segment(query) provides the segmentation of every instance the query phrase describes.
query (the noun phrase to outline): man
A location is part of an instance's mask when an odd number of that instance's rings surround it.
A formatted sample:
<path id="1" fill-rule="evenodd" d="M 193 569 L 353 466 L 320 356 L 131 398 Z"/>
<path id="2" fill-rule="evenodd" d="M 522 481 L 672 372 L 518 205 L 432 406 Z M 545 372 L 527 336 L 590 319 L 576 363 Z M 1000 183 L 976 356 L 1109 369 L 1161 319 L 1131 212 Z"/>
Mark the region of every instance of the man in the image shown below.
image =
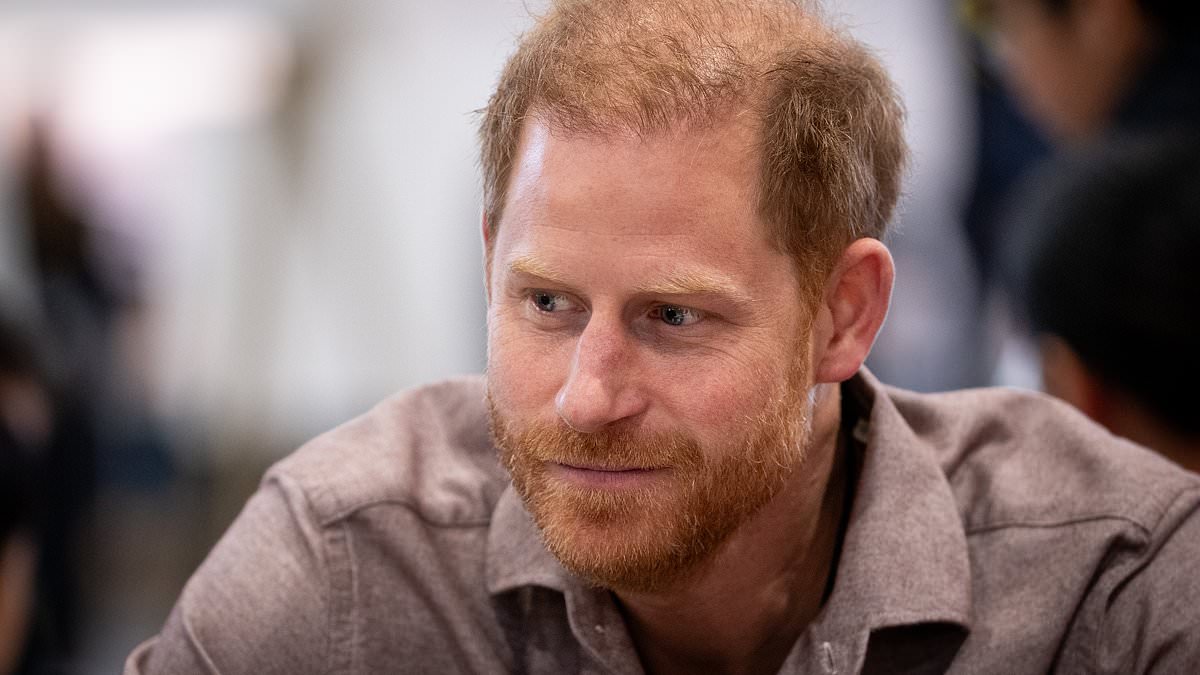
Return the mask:
<path id="1" fill-rule="evenodd" d="M 1032 120 L 1064 146 L 1060 156 L 1025 178 L 1011 201 L 1017 216 L 999 219 L 987 255 L 996 257 L 1015 298 L 1046 338 L 1039 341 L 1046 390 L 1076 405 L 1111 430 L 1157 450 L 1186 466 L 1195 466 L 1188 397 L 1170 395 L 1156 380 L 1186 376 L 1187 357 L 1172 352 L 1173 368 L 1144 368 L 1131 347 L 1175 340 L 1190 345 L 1196 336 L 1186 317 L 1147 321 L 1151 308 L 1193 294 L 1185 246 L 1177 245 L 1192 231 L 1187 194 L 1193 186 L 1182 176 L 1170 177 L 1187 160 L 1173 145 L 1196 146 L 1188 137 L 1200 137 L 1200 36 L 1188 4 L 1167 0 L 969 0 L 965 5 L 994 45 L 1008 80 Z M 1033 287 L 1021 288 L 1020 278 L 1032 265 L 1039 267 Z M 1176 185 L 1173 195 L 1155 183 L 1158 179 Z M 1081 323 L 1106 326 L 1106 330 L 1082 331 Z M 979 186 L 976 194 L 997 189 L 994 183 Z M 1163 152 L 1173 159 L 1155 160 Z"/>
<path id="2" fill-rule="evenodd" d="M 1007 203 L 1028 198 L 1014 191 L 1034 167 L 1047 159 L 1048 149 L 1034 127 L 1061 149 L 1102 141 L 1114 135 L 1200 129 L 1200 35 L 1189 4 L 1172 0 L 961 0 L 960 7 L 982 42 L 985 67 L 980 69 L 978 136 L 975 176 L 964 221 L 976 266 L 988 291 L 1001 289 L 1010 292 L 1002 252 L 1013 237 L 1014 223 L 1004 218 Z M 1003 79 L 1014 98 L 1012 102 L 990 81 L 993 69 Z M 1020 107 L 1034 128 L 1012 111 Z M 994 328 L 993 332 L 1007 332 L 1008 326 Z M 992 292 L 990 302 L 1001 297 Z"/>
<path id="3" fill-rule="evenodd" d="M 1200 271 L 1194 263 L 1200 251 L 1200 136 L 1174 135 L 1130 138 L 1070 155 L 1039 182 L 1040 188 L 1020 214 L 1038 234 L 1026 275 L 1024 299 L 1032 326 L 1039 334 L 1046 391 L 1069 402 L 1114 433 L 1150 447 L 1192 471 L 1200 471 L 1200 398 L 1192 388 L 1178 384 L 1200 377 L 1200 362 L 1195 347 L 1200 331 L 1200 314 L 1176 309 L 1200 296 Z"/>
<path id="4" fill-rule="evenodd" d="M 1052 137 L 1062 141 L 1080 141 L 1111 129 L 1138 130 L 1184 127 L 1195 129 L 1200 122 L 1200 43 L 1190 5 L 1170 0 L 965 0 L 966 12 L 992 43 L 1015 94 L 1033 121 Z"/>
<path id="5" fill-rule="evenodd" d="M 6 302 L 0 302 L 0 673 L 34 672 L 34 668 L 45 664 L 36 660 L 35 649 L 43 635 L 34 636 L 39 603 L 38 566 L 45 510 L 41 502 L 46 447 L 50 439 L 52 410 L 40 357 L 32 331 L 9 310 Z"/>
<path id="6" fill-rule="evenodd" d="M 482 123 L 489 344 L 487 379 L 460 379 L 404 393 L 279 463 L 186 588 L 163 633 L 131 654 L 126 672 L 587 672 L 917 672 L 1168 671 L 1196 660 L 1200 587 L 1190 569 L 1200 549 L 1200 481 L 1043 398 L 1001 391 L 925 397 L 885 388 L 860 368 L 886 312 L 894 269 L 881 237 L 896 200 L 903 150 L 899 109 L 887 78 L 870 55 L 793 1 L 565 1 L 556 3 L 523 40 L 502 75 Z"/>

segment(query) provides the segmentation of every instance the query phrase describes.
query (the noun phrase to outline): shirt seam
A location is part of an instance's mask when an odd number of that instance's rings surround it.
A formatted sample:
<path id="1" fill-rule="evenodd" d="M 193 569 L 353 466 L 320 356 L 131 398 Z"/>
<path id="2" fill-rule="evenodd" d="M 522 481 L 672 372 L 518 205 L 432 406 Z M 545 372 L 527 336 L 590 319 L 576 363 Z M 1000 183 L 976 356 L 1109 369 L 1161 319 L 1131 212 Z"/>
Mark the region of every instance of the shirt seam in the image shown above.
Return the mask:
<path id="1" fill-rule="evenodd" d="M 1153 534 L 1161 528 L 1164 520 L 1174 507 L 1190 497 L 1194 498 L 1200 494 L 1200 487 L 1191 485 L 1182 487 L 1169 499 L 1161 510 L 1153 528 L 1147 530 L 1148 541 L 1143 543 L 1143 552 L 1153 539 Z M 1107 611 L 1091 631 L 1092 644 L 1102 644 L 1101 640 L 1108 634 L 1109 615 Z M 1097 650 L 1092 650 L 1084 655 L 1091 672 L 1101 672 L 1099 668 L 1099 654 Z M 1136 565 L 1113 586 L 1114 589 L 1122 586 L 1143 569 L 1144 565 Z M 1200 511 L 1200 506 L 1194 504 L 1191 511 Z M 1160 543 L 1165 545 L 1169 536 Z M 1106 601 L 1111 603 L 1111 595 Z M 1154 555 L 1159 551 L 1155 550 Z"/>
<path id="2" fill-rule="evenodd" d="M 330 597 L 327 619 L 330 629 L 328 633 L 328 667 L 330 673 L 352 672 L 353 659 L 352 646 L 353 641 L 354 577 L 353 565 L 349 551 L 348 529 L 343 523 L 340 527 L 326 529 L 321 543 L 327 549 L 328 570 L 327 583 Z"/>
<path id="3" fill-rule="evenodd" d="M 349 654 L 350 672 L 358 672 L 362 655 L 362 650 L 358 648 L 361 641 L 358 598 L 359 581 L 358 564 L 353 543 L 353 534 L 348 523 L 343 522 L 341 528 L 344 533 L 345 548 L 348 561 L 348 572 L 350 588 L 350 596 L 348 604 L 347 619 L 349 626 L 349 642 L 347 647 Z"/>
<path id="4" fill-rule="evenodd" d="M 308 489 L 303 482 L 287 472 L 279 471 L 270 471 L 263 477 L 263 486 L 274 482 L 282 493 L 295 492 L 302 501 L 310 522 L 316 524 L 319 543 L 318 559 L 323 561 L 322 567 L 328 599 L 326 606 L 326 624 L 329 628 L 326 638 L 325 656 L 329 673 L 340 672 L 335 666 L 338 660 L 338 646 L 335 637 L 338 631 L 337 614 L 342 600 L 335 579 L 339 566 L 342 562 L 341 553 L 329 541 L 337 535 L 321 522 L 312 493 L 316 491 Z"/>
<path id="5" fill-rule="evenodd" d="M 392 498 L 378 498 L 357 503 L 343 508 L 323 518 L 318 521 L 323 529 L 332 527 L 351 517 L 357 512 L 379 506 L 397 506 L 403 508 L 424 524 L 435 527 L 451 529 L 489 527 L 491 523 L 491 517 L 455 522 L 446 522 L 430 517 L 416 504 L 408 500 Z"/>
<path id="6" fill-rule="evenodd" d="M 185 632 L 189 639 L 193 647 L 210 673 L 220 675 L 220 671 L 195 633 L 194 627 L 186 611 L 181 611 L 181 618 Z"/>
<path id="7" fill-rule="evenodd" d="M 1143 535 L 1147 535 L 1151 532 L 1151 528 L 1132 517 L 1114 514 L 1095 514 L 1064 519 L 1043 521 L 1025 520 L 1000 521 L 983 525 L 965 527 L 966 536 L 990 533 L 1001 530 L 1022 528 L 1031 529 L 1049 529 L 1061 527 L 1067 527 L 1091 522 L 1112 520 L 1125 522 L 1137 528 Z"/>
<path id="8" fill-rule="evenodd" d="M 854 626 L 818 632 L 821 640 L 836 642 L 849 642 L 864 633 L 868 635 L 884 629 L 934 625 L 953 627 L 970 631 L 970 619 L 959 612 L 942 608 L 938 609 L 891 611 L 887 611 L 871 614 Z"/>

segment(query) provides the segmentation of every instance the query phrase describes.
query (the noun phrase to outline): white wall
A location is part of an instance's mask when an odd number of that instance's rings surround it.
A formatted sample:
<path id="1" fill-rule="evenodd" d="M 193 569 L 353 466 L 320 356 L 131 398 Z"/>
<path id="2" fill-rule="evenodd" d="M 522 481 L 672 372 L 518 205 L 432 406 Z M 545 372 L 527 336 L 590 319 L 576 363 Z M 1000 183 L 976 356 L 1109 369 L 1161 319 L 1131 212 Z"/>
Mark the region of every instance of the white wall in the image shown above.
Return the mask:
<path id="1" fill-rule="evenodd" d="M 485 336 L 474 110 L 482 108 L 503 60 L 528 16 L 521 3 L 459 0 L 451 2 L 341 2 L 321 5 L 300 18 L 299 64 L 302 82 L 283 119 L 268 127 L 196 142 L 206 149 L 202 161 L 178 169 L 197 180 L 178 179 L 181 231 L 193 240 L 171 247 L 184 256 L 165 265 L 166 277 L 191 264 L 190 274 L 168 281 L 192 301 L 174 306 L 173 334 L 168 343 L 166 399 L 179 408 L 196 410 L 251 433 L 298 440 L 346 419 L 397 389 L 455 374 L 482 370 Z M 206 192 L 229 196 L 231 203 L 206 203 Z M 220 325 L 189 326 L 200 315 Z M 195 247 L 207 249 L 205 262 L 195 261 Z M 215 237 L 210 225 L 229 230 Z M 211 333 L 196 341 L 195 329 Z"/>
<path id="2" fill-rule="evenodd" d="M 109 2 L 101 12 L 94 3 L 58 1 L 52 7 L 89 7 L 89 14 L 114 17 L 238 7 L 283 34 L 300 78 L 275 113 L 190 127 L 160 147 L 167 149 L 121 183 L 149 196 L 138 215 L 146 241 L 149 332 L 143 358 L 152 405 L 185 429 L 202 428 L 234 448 L 259 439 L 264 453 L 274 453 L 359 413 L 394 390 L 438 378 L 482 369 L 485 344 L 474 110 L 483 106 L 504 59 L 540 1 L 500 0 L 285 2 Z M 971 138 L 962 69 L 948 6 L 929 0 L 833 0 L 830 10 L 879 53 L 898 81 L 910 113 L 908 132 L 916 155 L 894 247 L 900 267 L 895 304 L 873 361 L 884 376 L 901 384 L 930 388 L 952 385 L 973 356 L 963 348 L 971 327 L 969 276 L 957 221 Z"/>

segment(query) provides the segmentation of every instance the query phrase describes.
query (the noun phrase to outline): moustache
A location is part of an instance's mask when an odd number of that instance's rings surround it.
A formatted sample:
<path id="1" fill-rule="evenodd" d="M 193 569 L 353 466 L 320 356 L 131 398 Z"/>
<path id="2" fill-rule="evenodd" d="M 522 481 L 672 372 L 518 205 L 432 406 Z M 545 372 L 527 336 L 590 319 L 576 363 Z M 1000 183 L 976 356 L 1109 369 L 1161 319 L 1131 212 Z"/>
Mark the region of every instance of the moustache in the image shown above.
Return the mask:
<path id="1" fill-rule="evenodd" d="M 579 432 L 564 426 L 537 423 L 519 431 L 507 438 L 499 439 L 511 455 L 520 455 L 520 461 L 551 462 L 581 468 L 611 471 L 637 469 L 685 468 L 698 466 L 703 463 L 704 454 L 698 441 L 683 432 L 646 432 L 628 428 L 604 429 L 590 433 Z"/>

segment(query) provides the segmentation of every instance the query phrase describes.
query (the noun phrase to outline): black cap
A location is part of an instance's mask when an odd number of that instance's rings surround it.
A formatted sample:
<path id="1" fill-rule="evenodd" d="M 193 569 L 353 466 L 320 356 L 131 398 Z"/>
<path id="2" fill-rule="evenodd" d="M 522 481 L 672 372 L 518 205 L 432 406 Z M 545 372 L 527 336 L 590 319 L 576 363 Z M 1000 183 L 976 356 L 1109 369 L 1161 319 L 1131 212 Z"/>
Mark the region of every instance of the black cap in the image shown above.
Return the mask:
<path id="1" fill-rule="evenodd" d="M 1013 226 L 1027 232 L 1016 248 L 1017 287 L 1034 330 L 1061 336 L 1098 376 L 1137 399 L 1169 426 L 1186 435 L 1200 434 L 1200 241 L 1200 136 L 1172 134 L 1113 139 L 1074 153 L 1043 170 L 1028 189 Z"/>

